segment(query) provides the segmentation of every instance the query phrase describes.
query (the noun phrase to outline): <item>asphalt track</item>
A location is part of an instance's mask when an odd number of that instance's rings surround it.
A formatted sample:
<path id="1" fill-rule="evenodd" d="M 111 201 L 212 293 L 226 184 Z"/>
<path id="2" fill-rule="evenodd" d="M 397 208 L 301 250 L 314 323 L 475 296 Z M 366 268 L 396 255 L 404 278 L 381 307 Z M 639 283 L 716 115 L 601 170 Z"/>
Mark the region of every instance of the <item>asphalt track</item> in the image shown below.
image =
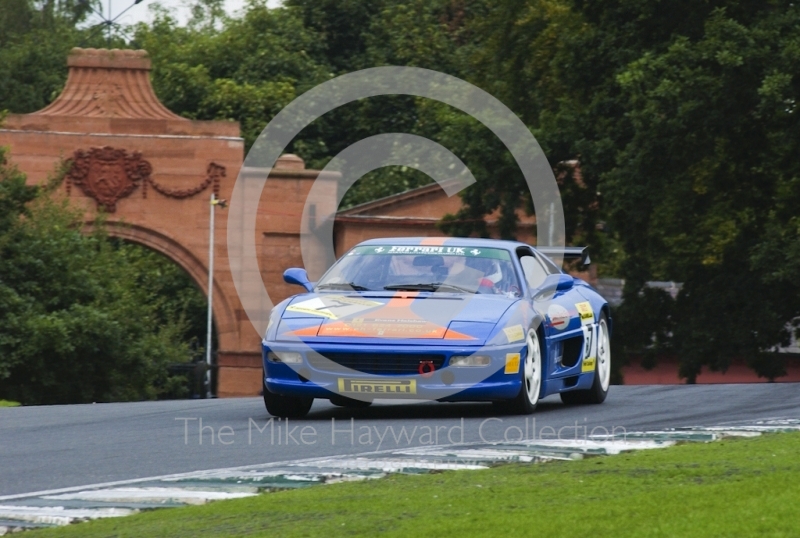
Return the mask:
<path id="1" fill-rule="evenodd" d="M 740 423 L 766 418 L 800 418 L 800 384 L 614 386 L 603 405 L 568 407 L 552 396 L 540 402 L 535 414 L 527 417 L 498 416 L 490 404 L 397 403 L 385 400 L 363 410 L 338 409 L 325 401 L 317 401 L 306 419 L 270 422 L 260 398 L 170 401 L 89 405 L 0 408 L 0 496 L 209 469 L 436 444 L 507 441 L 538 438 L 583 438 L 590 434 L 620 433 L 689 426 L 709 426 Z"/>

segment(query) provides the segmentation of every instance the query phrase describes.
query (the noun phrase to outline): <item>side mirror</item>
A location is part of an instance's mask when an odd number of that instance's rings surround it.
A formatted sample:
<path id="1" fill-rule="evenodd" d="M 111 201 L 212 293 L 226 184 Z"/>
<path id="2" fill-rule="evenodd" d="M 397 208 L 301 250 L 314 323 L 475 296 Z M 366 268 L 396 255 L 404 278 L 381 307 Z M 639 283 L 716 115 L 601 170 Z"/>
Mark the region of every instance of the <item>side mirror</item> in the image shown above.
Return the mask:
<path id="1" fill-rule="evenodd" d="M 552 293 L 556 291 L 565 291 L 571 289 L 574 284 L 574 278 L 567 274 L 552 274 L 547 276 L 545 280 L 539 289 L 541 290 L 537 295 L 544 293 Z"/>
<path id="2" fill-rule="evenodd" d="M 574 279 L 571 275 L 565 274 L 558 275 L 558 280 L 556 286 L 556 291 L 563 291 L 568 290 L 572 288 L 574 284 Z"/>
<path id="3" fill-rule="evenodd" d="M 302 268 L 288 268 L 283 274 L 284 282 L 302 286 L 309 292 L 313 291 L 313 285 L 308 278 L 307 271 Z"/>

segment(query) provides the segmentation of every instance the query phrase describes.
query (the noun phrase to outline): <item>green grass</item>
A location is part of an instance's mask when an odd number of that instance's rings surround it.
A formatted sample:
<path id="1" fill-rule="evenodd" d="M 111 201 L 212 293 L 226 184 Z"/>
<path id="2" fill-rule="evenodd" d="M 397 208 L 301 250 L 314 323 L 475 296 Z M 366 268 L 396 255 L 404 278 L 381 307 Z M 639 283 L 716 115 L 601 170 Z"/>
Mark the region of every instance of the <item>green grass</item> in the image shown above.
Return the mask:
<path id="1" fill-rule="evenodd" d="M 21 403 L 12 401 L 4 400 L 0 399 L 0 408 L 5 407 L 16 407 L 21 405 L 19 404 Z"/>
<path id="2" fill-rule="evenodd" d="M 247 499 L 219 502 L 201 506 L 153 511 L 133 516 L 32 532 L 30 538 L 61 537 L 106 538 L 245 536 L 283 537 L 306 536 L 342 537 L 359 536 L 430 536 L 435 537 L 516 536 L 670 537 L 719 536 L 795 537 L 800 533 L 800 434 L 790 433 L 674 447 L 578 461 L 530 465 L 505 465 L 488 470 L 452 472 L 416 476 L 392 475 L 384 479 L 270 493 Z"/>

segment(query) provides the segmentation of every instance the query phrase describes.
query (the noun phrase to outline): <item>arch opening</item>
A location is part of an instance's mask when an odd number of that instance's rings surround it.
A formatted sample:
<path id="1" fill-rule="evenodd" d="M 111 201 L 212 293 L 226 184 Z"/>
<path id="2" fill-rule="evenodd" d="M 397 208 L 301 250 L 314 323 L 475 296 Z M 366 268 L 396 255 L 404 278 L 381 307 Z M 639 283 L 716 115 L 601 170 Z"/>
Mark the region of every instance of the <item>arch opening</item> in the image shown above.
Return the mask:
<path id="1" fill-rule="evenodd" d="M 184 395 L 171 395 L 166 397 L 185 397 L 200 398 L 217 394 L 217 352 L 224 348 L 226 328 L 230 329 L 232 318 L 228 303 L 215 278 L 212 320 L 211 347 L 212 366 L 210 387 L 206 381 L 207 309 L 207 266 L 180 244 L 161 233 L 143 227 L 122 222 L 104 222 L 103 227 L 116 248 L 127 250 L 126 254 L 142 265 L 141 284 L 160 297 L 160 309 L 165 320 L 169 318 L 177 322 L 182 315 L 185 326 L 181 336 L 189 347 L 191 355 L 187 363 L 171 365 L 170 374 L 176 376 L 184 376 L 186 380 Z"/>

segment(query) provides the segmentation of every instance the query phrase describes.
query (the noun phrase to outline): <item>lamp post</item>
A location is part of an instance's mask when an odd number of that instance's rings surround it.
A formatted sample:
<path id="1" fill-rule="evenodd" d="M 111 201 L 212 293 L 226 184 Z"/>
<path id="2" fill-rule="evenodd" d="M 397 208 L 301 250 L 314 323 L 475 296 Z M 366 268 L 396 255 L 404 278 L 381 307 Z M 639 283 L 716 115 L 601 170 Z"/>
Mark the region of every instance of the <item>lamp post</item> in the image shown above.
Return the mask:
<path id="1" fill-rule="evenodd" d="M 212 363 L 212 356 L 211 352 L 212 346 L 213 292 L 214 254 L 214 246 L 215 213 L 216 207 L 225 208 L 227 204 L 226 200 L 217 199 L 213 192 L 210 198 L 209 244 L 208 282 L 207 321 L 206 360 L 207 369 L 206 372 L 206 388 L 207 386 L 206 398 L 213 398 L 211 381 Z"/>
<path id="2" fill-rule="evenodd" d="M 118 14 L 112 19 L 111 16 L 111 0 L 108 0 L 108 15 L 103 14 L 102 12 L 95 9 L 91 4 L 89 0 L 78 0 L 78 4 L 85 6 L 99 16 L 101 20 L 84 40 L 81 46 L 93 35 L 96 29 L 101 28 L 106 28 L 106 43 L 110 45 L 112 27 L 115 26 L 119 27 L 119 24 L 115 22 L 124 14 L 133 7 L 141 3 L 144 0 L 134 0 L 132 4 Z"/>

